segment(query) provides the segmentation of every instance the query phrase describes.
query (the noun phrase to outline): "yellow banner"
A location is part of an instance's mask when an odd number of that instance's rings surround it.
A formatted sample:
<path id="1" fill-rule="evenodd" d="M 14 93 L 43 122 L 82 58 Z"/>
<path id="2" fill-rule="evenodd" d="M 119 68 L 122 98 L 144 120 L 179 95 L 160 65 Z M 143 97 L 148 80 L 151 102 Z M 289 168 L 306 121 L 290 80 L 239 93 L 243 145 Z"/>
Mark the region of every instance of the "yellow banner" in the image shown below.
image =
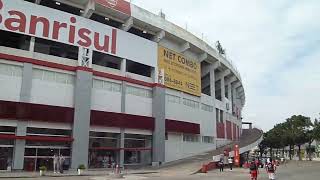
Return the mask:
<path id="1" fill-rule="evenodd" d="M 158 58 L 159 78 L 159 82 L 162 82 L 161 78 L 163 75 L 164 85 L 167 87 L 185 92 L 197 96 L 201 96 L 201 78 L 200 63 L 192 59 L 186 57 L 178 53 L 163 47 L 159 46 L 158 51 Z"/>

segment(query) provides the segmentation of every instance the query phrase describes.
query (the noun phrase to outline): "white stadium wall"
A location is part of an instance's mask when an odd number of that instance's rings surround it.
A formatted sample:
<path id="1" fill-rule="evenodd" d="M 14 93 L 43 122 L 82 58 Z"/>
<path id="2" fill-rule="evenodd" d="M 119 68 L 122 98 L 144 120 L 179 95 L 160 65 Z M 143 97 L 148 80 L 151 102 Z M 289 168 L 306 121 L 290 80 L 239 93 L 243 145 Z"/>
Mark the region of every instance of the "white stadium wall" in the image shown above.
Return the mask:
<path id="1" fill-rule="evenodd" d="M 75 168 L 79 163 L 88 165 L 90 152 L 98 149 L 112 152 L 121 166 L 131 163 L 125 157 L 133 151 L 140 151 L 141 165 L 151 164 L 152 162 L 165 163 L 212 150 L 239 138 L 234 135 L 234 125 L 238 127 L 241 133 L 241 113 L 245 100 L 245 94 L 240 75 L 228 60 L 220 55 L 215 49 L 182 28 L 177 26 L 163 18 L 131 4 L 131 13 L 119 11 L 118 7 L 102 6 L 96 0 L 92 0 L 94 14 L 119 22 L 123 25 L 115 27 L 87 18 L 88 15 L 79 16 L 41 5 L 20 0 L 0 0 L 0 33 L 9 32 L 29 36 L 29 47 L 24 50 L 18 47 L 6 47 L 0 43 L 0 127 L 14 127 L 15 131 L 10 134 L 0 133 L 0 138 L 12 138 L 13 142 L 21 142 L 10 145 L 12 149 L 13 169 L 20 170 L 24 168 L 23 162 L 18 162 L 16 156 L 24 160 L 25 140 L 29 138 L 28 128 L 44 128 L 58 130 L 67 130 L 71 132 L 68 136 L 61 138 L 70 144 L 65 148 L 70 150 L 71 167 Z M 182 88 L 171 88 L 161 75 L 159 49 L 163 47 L 182 56 L 200 67 L 204 66 L 198 81 L 201 87 L 205 76 L 209 74 L 210 95 L 205 94 L 203 88 L 199 94 L 188 93 Z M 50 54 L 36 52 L 35 45 L 40 38 L 68 45 L 76 46 L 78 58 L 74 59 Z M 94 133 L 103 134 L 116 141 L 116 147 L 90 147 L 97 138 Z M 37 109 L 20 117 L 18 112 L 3 113 L 9 102 L 11 108 L 19 108 L 26 104 L 31 107 L 40 107 L 43 112 L 37 113 Z M 82 9 L 90 8 L 88 1 L 60 0 L 61 6 L 65 4 Z M 114 60 L 115 67 L 94 63 L 93 53 L 100 52 L 103 56 L 102 60 Z M 215 83 L 221 79 L 221 101 L 215 98 Z M 223 93 L 225 82 L 229 81 L 228 100 Z M 143 147 L 135 147 L 141 144 L 130 144 L 129 141 L 144 141 Z M 44 107 L 55 117 L 44 117 Z M 227 121 L 231 123 L 232 138 L 226 136 L 231 134 L 227 128 Z M 27 67 L 32 73 L 28 75 L 23 75 Z M 20 24 L 10 22 L 20 18 Z M 35 27 L 36 18 L 42 17 Z M 57 135 L 44 138 L 55 139 Z M 133 66 L 137 72 L 129 71 Z M 25 118 L 26 122 L 21 122 L 19 118 Z M 140 34 L 129 30 L 141 31 Z M 146 76 L 143 71 L 148 71 Z M 144 32 L 145 27 L 148 31 Z"/>

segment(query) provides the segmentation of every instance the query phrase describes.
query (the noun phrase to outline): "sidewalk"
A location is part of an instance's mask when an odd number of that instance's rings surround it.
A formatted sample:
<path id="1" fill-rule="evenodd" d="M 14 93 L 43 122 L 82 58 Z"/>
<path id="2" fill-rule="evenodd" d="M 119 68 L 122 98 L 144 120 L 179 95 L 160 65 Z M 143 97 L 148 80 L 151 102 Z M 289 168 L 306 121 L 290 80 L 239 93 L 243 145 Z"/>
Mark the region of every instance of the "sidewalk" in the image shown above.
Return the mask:
<path id="1" fill-rule="evenodd" d="M 35 178 L 40 177 L 40 176 L 39 172 L 27 172 L 21 171 L 23 172 L 0 172 L 0 179 L 7 178 Z M 104 169 L 106 170 L 85 170 L 81 176 L 108 176 L 111 172 L 112 174 L 112 170 L 108 170 Z M 53 171 L 49 171 L 45 173 L 45 177 L 61 177 L 74 176 L 78 176 L 77 171 L 73 171 L 75 170 L 71 171 L 64 171 L 64 173 L 63 174 L 55 173 L 51 172 Z M 158 173 L 158 171 L 146 170 L 124 170 L 123 173 L 126 174 L 141 174 Z"/>

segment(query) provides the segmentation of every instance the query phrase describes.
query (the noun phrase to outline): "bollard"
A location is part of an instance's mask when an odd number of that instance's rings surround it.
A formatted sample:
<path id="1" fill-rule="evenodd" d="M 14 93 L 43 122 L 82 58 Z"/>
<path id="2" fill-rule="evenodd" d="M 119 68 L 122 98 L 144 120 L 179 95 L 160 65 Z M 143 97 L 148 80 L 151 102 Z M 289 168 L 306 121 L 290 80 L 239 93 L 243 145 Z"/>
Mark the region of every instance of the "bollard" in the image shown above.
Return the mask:
<path id="1" fill-rule="evenodd" d="M 118 164 L 116 165 L 115 174 L 120 174 L 119 169 L 119 165 Z"/>

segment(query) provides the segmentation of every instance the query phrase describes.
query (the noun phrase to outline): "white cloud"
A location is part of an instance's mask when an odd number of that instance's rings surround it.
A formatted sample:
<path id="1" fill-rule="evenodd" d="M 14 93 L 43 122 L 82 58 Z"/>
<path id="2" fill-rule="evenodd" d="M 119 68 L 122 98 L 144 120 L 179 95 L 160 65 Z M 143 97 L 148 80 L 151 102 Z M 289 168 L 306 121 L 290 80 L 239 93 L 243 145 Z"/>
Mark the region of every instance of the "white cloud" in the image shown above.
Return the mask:
<path id="1" fill-rule="evenodd" d="M 160 1 L 152 0 L 133 0 L 134 3 L 157 14 L 161 9 L 166 15 L 167 19 L 183 27 L 188 23 L 188 29 L 199 37 L 203 34 L 206 40 L 212 43 L 219 39 L 227 50 L 227 55 L 237 66 L 242 76 L 246 92 L 246 105 L 244 111 L 245 120 L 254 122 L 263 129 L 268 129 L 294 114 L 303 114 L 307 116 L 318 117 L 320 112 L 320 49 L 320 2 L 316 0 L 299 1 L 285 0 L 271 0 L 267 1 L 261 0 L 227 0 L 223 1 L 213 0 L 203 0 L 199 1 L 193 0 L 164 0 Z"/>

